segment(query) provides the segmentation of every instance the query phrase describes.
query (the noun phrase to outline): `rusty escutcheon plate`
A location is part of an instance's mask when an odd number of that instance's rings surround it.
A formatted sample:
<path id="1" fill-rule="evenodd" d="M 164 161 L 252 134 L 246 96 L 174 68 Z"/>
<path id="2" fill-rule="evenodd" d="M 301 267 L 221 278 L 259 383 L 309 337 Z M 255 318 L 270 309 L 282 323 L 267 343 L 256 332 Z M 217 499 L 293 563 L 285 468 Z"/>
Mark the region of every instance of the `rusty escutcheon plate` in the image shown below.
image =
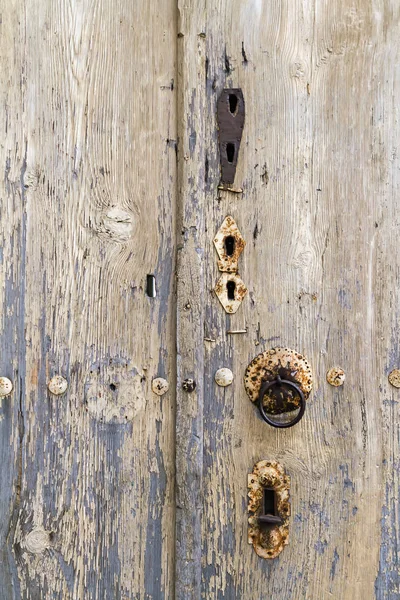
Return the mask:
<path id="1" fill-rule="evenodd" d="M 245 112 L 244 100 L 242 90 L 238 88 L 223 89 L 218 101 L 217 106 L 217 116 L 219 132 L 219 142 L 221 173 L 221 182 L 225 184 L 233 184 L 234 182 L 239 150 L 244 126 Z"/>
<path id="2" fill-rule="evenodd" d="M 286 414 L 290 417 L 299 411 L 301 400 L 300 394 L 296 392 L 296 386 L 301 390 L 304 400 L 308 398 L 312 389 L 313 379 L 310 365 L 304 356 L 294 350 L 287 348 L 273 348 L 258 355 L 247 367 L 244 378 L 244 382 L 247 393 L 252 402 L 257 403 L 259 399 L 261 388 L 265 383 L 283 380 L 282 384 L 272 385 L 265 394 L 262 401 L 264 412 L 276 417 Z M 295 386 L 285 385 L 283 381 L 292 382 Z"/>
<path id="3" fill-rule="evenodd" d="M 290 478 L 285 472 L 282 466 L 277 461 L 263 460 L 255 465 L 252 472 L 248 476 L 248 509 L 249 515 L 248 542 L 253 545 L 255 551 L 261 558 L 272 559 L 277 557 L 288 543 L 289 535 L 289 527 L 290 507 L 289 498 Z"/>
<path id="4" fill-rule="evenodd" d="M 228 215 L 224 220 L 221 226 L 214 237 L 214 245 L 219 256 L 218 267 L 221 272 L 236 273 L 238 270 L 238 260 L 245 247 L 246 243 L 235 221 L 232 216 Z"/>

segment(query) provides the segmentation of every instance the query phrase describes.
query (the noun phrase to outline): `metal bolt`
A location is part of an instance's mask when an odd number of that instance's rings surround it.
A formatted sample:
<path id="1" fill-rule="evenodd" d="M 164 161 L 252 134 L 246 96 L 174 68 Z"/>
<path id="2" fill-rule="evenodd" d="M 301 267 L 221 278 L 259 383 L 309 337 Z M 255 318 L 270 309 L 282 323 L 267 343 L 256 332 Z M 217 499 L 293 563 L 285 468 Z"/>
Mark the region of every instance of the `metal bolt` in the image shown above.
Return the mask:
<path id="1" fill-rule="evenodd" d="M 345 380 L 345 372 L 339 367 L 332 367 L 327 373 L 327 380 L 329 384 L 333 386 L 338 387 L 343 385 Z"/>
<path id="2" fill-rule="evenodd" d="M 155 378 L 152 382 L 152 391 L 156 394 L 160 396 L 164 394 L 168 391 L 169 387 L 168 383 L 164 378 L 158 377 L 159 378 Z"/>
<path id="3" fill-rule="evenodd" d="M 193 392 L 196 387 L 196 383 L 193 379 L 189 378 L 188 378 L 183 381 L 182 386 L 183 390 L 184 390 L 190 393 L 191 392 Z"/>
<path id="4" fill-rule="evenodd" d="M 49 382 L 48 385 L 48 389 L 52 394 L 56 395 L 60 395 L 64 394 L 68 387 L 68 383 L 66 379 L 59 375 L 55 375 Z"/>
<path id="5" fill-rule="evenodd" d="M 232 371 L 228 368 L 221 368 L 216 371 L 215 376 L 215 380 L 218 385 L 223 387 L 231 385 L 233 381 L 233 375 Z"/>
<path id="6" fill-rule="evenodd" d="M 11 381 L 6 377 L 0 377 L 0 397 L 2 397 L 6 396 L 10 394 L 13 388 L 13 385 Z"/>
<path id="7" fill-rule="evenodd" d="M 388 377 L 389 381 L 389 383 L 393 386 L 397 388 L 400 388 L 400 371 L 399 369 L 396 369 L 392 370 Z"/>

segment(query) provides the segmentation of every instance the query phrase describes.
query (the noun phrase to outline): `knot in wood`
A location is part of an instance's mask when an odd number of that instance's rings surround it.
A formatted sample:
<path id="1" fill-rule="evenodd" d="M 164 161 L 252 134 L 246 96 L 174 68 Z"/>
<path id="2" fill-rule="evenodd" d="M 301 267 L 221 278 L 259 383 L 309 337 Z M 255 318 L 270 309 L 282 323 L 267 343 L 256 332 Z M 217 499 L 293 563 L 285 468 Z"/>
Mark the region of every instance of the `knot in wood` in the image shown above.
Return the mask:
<path id="1" fill-rule="evenodd" d="M 40 554 L 46 551 L 51 545 L 50 533 L 41 527 L 37 527 L 30 531 L 26 536 L 23 542 L 23 546 L 29 553 L 36 554 Z"/>

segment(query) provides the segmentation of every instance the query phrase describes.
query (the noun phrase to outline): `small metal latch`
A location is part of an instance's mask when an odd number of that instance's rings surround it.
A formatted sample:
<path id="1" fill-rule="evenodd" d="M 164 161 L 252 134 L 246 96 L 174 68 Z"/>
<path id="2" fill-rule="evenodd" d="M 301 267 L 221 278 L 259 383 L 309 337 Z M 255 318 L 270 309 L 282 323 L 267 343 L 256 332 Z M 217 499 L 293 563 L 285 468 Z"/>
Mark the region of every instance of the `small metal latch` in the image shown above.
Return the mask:
<path id="1" fill-rule="evenodd" d="M 262 419 L 269 424 L 278 428 L 285 428 L 290 427 L 298 423 L 304 414 L 307 399 L 312 389 L 312 375 L 310 366 L 305 357 L 293 350 L 286 348 L 274 348 L 256 356 L 246 370 L 244 381 L 246 390 L 252 402 L 257 403 Z"/>
<path id="2" fill-rule="evenodd" d="M 245 113 L 245 108 L 243 94 L 240 88 L 223 89 L 218 101 L 217 106 L 217 115 L 219 131 L 219 142 L 221 173 L 221 182 L 227 184 L 233 184 L 234 182 L 240 144 L 244 125 Z"/>
<path id="3" fill-rule="evenodd" d="M 282 466 L 276 461 L 262 460 L 255 465 L 252 473 L 248 475 L 249 500 L 248 504 L 249 518 L 248 540 L 260 557 L 271 559 L 277 557 L 288 542 L 289 530 L 289 520 L 290 512 L 289 495 L 290 477 L 286 475 Z"/>

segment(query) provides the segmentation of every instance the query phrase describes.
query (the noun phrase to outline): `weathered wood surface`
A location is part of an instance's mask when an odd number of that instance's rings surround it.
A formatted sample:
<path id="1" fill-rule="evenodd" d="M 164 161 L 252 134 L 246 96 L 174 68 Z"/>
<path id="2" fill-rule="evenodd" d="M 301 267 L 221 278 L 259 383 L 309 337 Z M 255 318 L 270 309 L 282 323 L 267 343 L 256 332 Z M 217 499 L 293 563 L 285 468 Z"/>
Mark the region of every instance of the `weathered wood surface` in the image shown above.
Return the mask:
<path id="1" fill-rule="evenodd" d="M 395 2 L 221 0 L 211 2 L 60 2 L 15 0 L 1 4 L 0 34 L 1 156 L 4 172 L 1 188 L 1 371 L 16 387 L 0 407 L 0 597 L 8 599 L 235 599 L 398 599 L 400 592 L 398 553 L 399 521 L 399 393 L 387 383 L 387 374 L 400 363 L 398 239 L 400 51 L 398 36 L 400 6 Z M 275 345 L 294 347 L 305 354 L 314 369 L 315 387 L 303 421 L 290 431 L 275 431 L 260 421 L 241 382 L 248 362 L 258 353 Z M 271 563 L 258 558 L 247 542 L 247 473 L 262 458 L 278 459 L 291 476 L 292 511 L 289 546 Z M 212 239 L 227 213 L 234 217 L 247 243 L 238 267 L 249 292 L 236 316 L 227 317 L 213 291 L 219 275 Z M 216 104 L 223 87 L 242 87 L 246 104 L 246 119 L 235 183 L 244 194 L 220 191 Z M 57 372 L 70 382 L 66 396 L 50 397 L 45 384 Z M 325 381 L 325 372 L 335 364 L 347 371 L 344 388 L 332 389 Z M 233 385 L 224 389 L 214 385 L 214 372 L 225 365 L 236 375 Z M 171 391 L 161 398 L 151 393 L 151 378 L 166 375 Z M 176 461 L 177 481 L 175 534 L 174 467 L 174 380 L 177 384 Z M 143 290 L 147 273 L 155 273 L 158 296 L 149 300 Z M 173 296 L 174 251 L 177 231 L 177 304 Z M 190 395 L 180 388 L 188 376 L 198 384 Z M 248 334 L 227 334 L 245 328 Z"/>
<path id="2" fill-rule="evenodd" d="M 0 433 L 2 458 L 0 500 L 0 597 L 6 599 L 128 599 L 173 597 L 174 571 L 174 430 L 173 409 L 175 361 L 173 285 L 176 191 L 175 154 L 176 106 L 173 82 L 175 78 L 176 9 L 174 2 L 64 2 L 16 0 L 0 4 L 1 156 L 3 171 L 1 186 L 1 373 L 14 381 L 14 393 L 1 401 Z M 65 396 L 50 396 L 46 382 L 58 372 L 70 382 Z M 160 398 L 151 392 L 151 380 L 156 375 L 167 376 L 173 392 Z M 147 298 L 144 289 L 148 272 L 156 274 L 157 298 Z"/>
<path id="3" fill-rule="evenodd" d="M 177 378 L 176 413 L 176 598 L 200 598 L 202 549 L 201 538 L 203 461 L 204 343 L 204 322 L 207 299 L 204 294 L 206 264 L 204 260 L 205 238 L 204 226 L 205 210 L 204 168 L 207 144 L 205 134 L 206 122 L 198 116 L 204 114 L 206 101 L 204 72 L 205 66 L 204 1 L 178 2 L 178 91 L 178 203 L 177 244 Z M 195 387 L 192 392 L 185 391 L 182 386 L 186 379 L 193 379 Z"/>
<path id="4" fill-rule="evenodd" d="M 205 187 L 205 266 L 206 275 L 204 332 L 205 342 L 204 375 L 200 364 L 196 378 L 204 383 L 204 440 L 202 538 L 202 598 L 286 599 L 396 599 L 400 594 L 398 554 L 399 430 L 399 394 L 386 382 L 390 368 L 399 364 L 399 259 L 397 249 L 399 170 L 399 3 L 391 2 L 366 3 L 359 0 L 264 2 L 257 0 L 220 0 L 203 11 L 205 43 L 197 52 L 203 56 L 206 108 L 192 111 L 189 97 L 186 111 L 195 116 L 191 124 L 197 144 L 207 142 L 203 178 L 194 180 L 186 198 Z M 314 367 L 315 387 L 304 419 L 292 430 L 276 431 L 261 422 L 245 393 L 242 380 L 246 366 L 257 353 L 279 344 L 303 351 Z M 247 544 L 247 476 L 256 461 L 266 458 L 278 459 L 291 476 L 292 510 L 290 544 L 276 561 L 265 562 Z M 224 87 L 241 87 L 246 101 L 246 120 L 235 184 L 243 193 L 216 192 L 219 179 L 216 121 L 216 100 Z M 227 213 L 234 217 L 247 243 L 239 262 L 239 272 L 250 291 L 241 308 L 233 317 L 227 316 L 212 291 L 219 276 L 212 239 Z M 327 370 L 337 364 L 347 371 L 344 388 L 334 389 L 324 381 Z M 235 384 L 225 389 L 216 387 L 213 373 L 223 365 L 233 369 Z M 197 574 L 193 573 L 191 598 L 200 598 Z M 247 334 L 228 335 L 229 330 L 247 329 Z M 187 84 L 190 89 L 202 75 L 197 73 Z M 196 108 L 204 105 L 197 95 Z M 193 39 L 202 31 L 189 32 Z"/>

